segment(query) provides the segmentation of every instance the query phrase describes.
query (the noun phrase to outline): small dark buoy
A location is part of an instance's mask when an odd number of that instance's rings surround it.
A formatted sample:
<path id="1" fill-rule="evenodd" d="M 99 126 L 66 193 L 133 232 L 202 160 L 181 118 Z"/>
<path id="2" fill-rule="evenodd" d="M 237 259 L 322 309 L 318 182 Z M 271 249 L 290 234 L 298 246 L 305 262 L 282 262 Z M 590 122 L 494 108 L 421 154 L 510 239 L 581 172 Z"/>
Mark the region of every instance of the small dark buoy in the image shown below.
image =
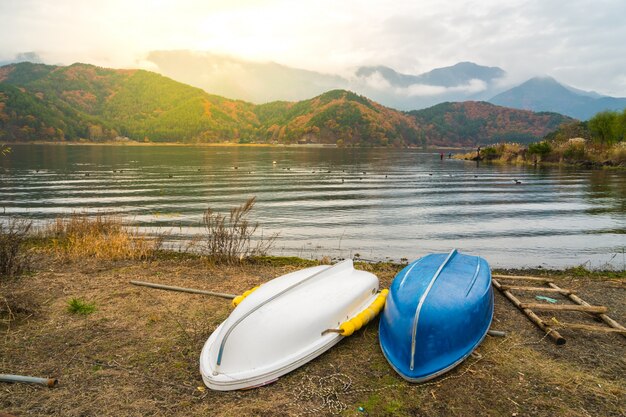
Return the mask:
<path id="1" fill-rule="evenodd" d="M 168 175 L 169 178 L 173 178 L 173 175 L 171 174 Z"/>
<path id="2" fill-rule="evenodd" d="M 123 173 L 123 170 L 119 170 L 120 173 Z"/>
<path id="3" fill-rule="evenodd" d="M 290 168 L 287 168 L 287 170 L 290 170 Z"/>
<path id="4" fill-rule="evenodd" d="M 514 184 L 522 184 L 522 182 L 516 179 L 512 180 L 516 183 Z"/>
<path id="5" fill-rule="evenodd" d="M 363 173 L 363 174 L 367 174 L 364 170 Z"/>
<path id="6" fill-rule="evenodd" d="M 344 183 L 344 179 L 342 179 L 342 183 Z"/>
<path id="7" fill-rule="evenodd" d="M 37 168 L 36 173 L 39 173 L 39 169 L 38 170 Z"/>
<path id="8" fill-rule="evenodd" d="M 359 180 L 362 180 L 364 178 L 360 177 L 359 176 Z"/>
<path id="9" fill-rule="evenodd" d="M 235 166 L 232 168 L 237 169 L 238 169 L 238 166 Z"/>
<path id="10" fill-rule="evenodd" d="M 385 174 L 385 178 L 388 178 L 387 174 L 386 176 Z"/>
<path id="11" fill-rule="evenodd" d="M 434 174 L 430 173 L 427 175 L 431 176 Z"/>
<path id="12" fill-rule="evenodd" d="M 477 178 L 479 176 L 475 175 L 474 174 L 474 178 Z"/>
<path id="13" fill-rule="evenodd" d="M 88 176 L 86 177 L 90 176 L 90 173 L 86 173 L 85 176 Z"/>
<path id="14" fill-rule="evenodd" d="M 328 170 L 327 173 L 331 173 L 331 170 Z"/>
<path id="15" fill-rule="evenodd" d="M 200 167 L 199 169 L 198 167 L 197 171 L 201 171 Z"/>

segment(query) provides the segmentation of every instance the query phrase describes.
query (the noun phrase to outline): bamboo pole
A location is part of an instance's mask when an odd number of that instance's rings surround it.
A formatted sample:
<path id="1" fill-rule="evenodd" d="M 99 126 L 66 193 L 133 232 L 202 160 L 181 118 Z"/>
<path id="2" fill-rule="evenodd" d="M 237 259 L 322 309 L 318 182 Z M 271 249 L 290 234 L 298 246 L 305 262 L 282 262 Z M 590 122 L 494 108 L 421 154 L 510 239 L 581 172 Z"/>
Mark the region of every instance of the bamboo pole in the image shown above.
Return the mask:
<path id="1" fill-rule="evenodd" d="M 599 318 L 611 327 L 616 329 L 626 331 L 626 328 L 610 317 L 605 314 L 599 314 L 595 317 Z M 584 306 L 590 306 L 590 304 L 576 295 L 571 293 L 567 295 L 569 299 L 578 304 Z M 551 282 L 547 284 L 552 288 L 555 289 L 561 289 L 555 284 Z M 626 337 L 626 333 L 620 333 L 625 337 Z"/>
<path id="2" fill-rule="evenodd" d="M 492 278 L 492 282 L 495 287 L 502 292 L 505 297 L 506 297 L 529 318 L 529 320 L 546 333 L 554 340 L 557 345 L 562 345 L 566 343 L 566 339 L 562 337 L 559 333 L 546 324 L 530 309 L 521 307 L 522 303 L 509 291 L 502 288 L 501 284 L 496 280 Z"/>
<path id="3" fill-rule="evenodd" d="M 222 293 L 197 289 L 165 285 L 141 281 L 132 280 L 129 282 L 133 285 L 142 286 L 152 288 L 173 291 L 214 296 L 229 299 L 233 299 L 237 296 L 233 294 Z"/>
<path id="4" fill-rule="evenodd" d="M 541 310 L 544 311 L 576 311 L 594 313 L 604 313 L 608 311 L 607 307 L 603 306 L 595 306 L 573 305 L 558 305 L 538 303 L 522 303 L 521 308 Z"/>
<path id="5" fill-rule="evenodd" d="M 558 326 L 566 328 L 585 330 L 598 332 L 613 333 L 617 333 L 626 334 L 626 329 L 623 330 L 610 327 L 589 325 L 579 323 L 575 323 L 559 322 Z"/>
<path id="6" fill-rule="evenodd" d="M 507 275 L 492 275 L 492 279 L 493 278 L 508 280 L 523 280 L 530 281 L 545 282 L 549 282 L 552 280 L 549 278 L 535 277 L 529 276 Z"/>
<path id="7" fill-rule="evenodd" d="M 501 285 L 502 288 L 506 290 L 530 291 L 541 292 L 549 292 L 560 293 L 564 295 L 568 295 L 572 292 L 570 290 L 550 288 L 548 287 L 533 287 L 525 286 L 505 285 Z"/>

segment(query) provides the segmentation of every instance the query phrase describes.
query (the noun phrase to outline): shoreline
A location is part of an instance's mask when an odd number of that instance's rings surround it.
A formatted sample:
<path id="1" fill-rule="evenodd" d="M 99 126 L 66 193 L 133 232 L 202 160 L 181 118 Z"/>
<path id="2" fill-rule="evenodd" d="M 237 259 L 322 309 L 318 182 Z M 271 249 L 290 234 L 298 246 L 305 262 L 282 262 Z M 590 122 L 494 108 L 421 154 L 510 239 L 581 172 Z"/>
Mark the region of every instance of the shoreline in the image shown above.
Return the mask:
<path id="1" fill-rule="evenodd" d="M 532 415 L 539 409 L 542 415 L 570 417 L 583 408 L 593 415 L 619 415 L 626 390 L 621 362 L 614 359 L 623 353 L 623 337 L 617 334 L 590 334 L 580 330 L 558 329 L 568 341 L 567 349 L 554 344 L 496 290 L 493 328 L 507 333 L 505 338 L 486 337 L 476 351 L 480 359 L 469 358 L 443 377 L 426 384 L 411 384 L 400 378 L 388 364 L 378 344 L 378 318 L 319 357 L 280 378 L 274 383 L 257 389 L 231 392 L 215 392 L 205 388 L 196 364 L 206 339 L 232 312 L 229 302 L 219 298 L 150 289 L 129 285 L 130 279 L 237 294 L 292 271 L 313 265 L 311 261 L 294 258 L 259 258 L 256 262 L 238 265 L 214 265 L 196 257 L 169 253 L 150 261 L 83 258 L 67 262 L 46 254 L 39 254 L 32 272 L 14 280 L 0 281 L 0 329 L 3 333 L 0 350 L 5 373 L 57 377 L 60 385 L 54 389 L 38 388 L 24 384 L 3 384 L 0 393 L 0 410 L 17 415 L 58 413 L 70 417 L 105 414 L 110 415 L 209 415 L 220 417 L 238 415 L 301 415 L 308 410 L 317 410 L 307 415 L 332 415 L 327 395 L 345 410 L 343 415 L 426 415 L 435 417 L 483 415 L 487 409 L 498 415 Z M 562 287 L 574 290 L 583 298 L 608 307 L 618 322 L 626 315 L 625 279 L 586 274 L 549 274 L 541 273 Z M 381 288 L 387 288 L 402 265 L 356 263 L 355 267 L 377 274 Z M 87 313 L 71 313 L 68 307 L 72 299 L 93 307 Z M 329 394 L 299 396 L 299 389 Z M 593 320 L 582 314 L 575 318 L 593 324 Z"/>
<path id="2" fill-rule="evenodd" d="M 464 151 L 469 148 L 463 147 L 437 147 L 429 146 L 424 148 L 422 147 L 408 146 L 399 148 L 379 146 L 348 147 L 346 146 L 341 147 L 334 144 L 282 144 L 260 143 L 243 143 L 227 142 L 205 143 L 162 142 L 142 142 L 129 140 L 131 141 L 106 141 L 102 142 L 84 141 L 32 141 L 10 142 L 3 142 L 7 147 L 18 146 L 41 145 L 68 146 L 118 146 L 123 147 L 127 146 L 148 147 L 160 146 L 173 147 L 239 147 L 262 148 L 270 147 L 281 148 L 318 148 L 341 149 L 406 149 L 426 151 Z"/>

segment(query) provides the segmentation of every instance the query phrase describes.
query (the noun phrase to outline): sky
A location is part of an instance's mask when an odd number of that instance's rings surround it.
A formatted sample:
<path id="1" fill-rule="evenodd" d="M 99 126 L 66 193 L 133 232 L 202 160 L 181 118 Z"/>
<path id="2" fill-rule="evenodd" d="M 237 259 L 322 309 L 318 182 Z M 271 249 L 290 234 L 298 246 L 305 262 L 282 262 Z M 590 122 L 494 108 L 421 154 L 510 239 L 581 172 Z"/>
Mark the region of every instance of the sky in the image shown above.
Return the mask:
<path id="1" fill-rule="evenodd" d="M 84 62 L 112 68 L 150 68 L 152 64 L 145 58 L 153 50 L 189 50 L 225 54 L 253 61 L 271 61 L 293 67 L 334 74 L 345 75 L 362 65 L 384 65 L 406 74 L 417 74 L 463 61 L 504 68 L 509 75 L 509 82 L 520 81 L 536 75 L 549 75 L 568 85 L 608 95 L 626 97 L 626 0 L 527 0 L 434 1 L 428 0 L 342 0 L 221 0 L 152 0 L 0 0 L 0 62 L 10 61 L 23 54 L 33 53 L 49 64 L 66 64 Z"/>

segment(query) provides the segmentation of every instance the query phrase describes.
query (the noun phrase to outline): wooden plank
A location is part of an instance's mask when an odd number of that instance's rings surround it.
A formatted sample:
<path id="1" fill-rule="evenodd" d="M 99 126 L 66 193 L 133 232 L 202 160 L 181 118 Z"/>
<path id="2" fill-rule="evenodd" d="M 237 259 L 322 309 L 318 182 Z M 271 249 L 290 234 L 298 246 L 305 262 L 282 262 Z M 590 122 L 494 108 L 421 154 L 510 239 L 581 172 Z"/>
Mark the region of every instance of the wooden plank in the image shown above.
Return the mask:
<path id="1" fill-rule="evenodd" d="M 560 293 L 566 295 L 570 295 L 571 291 L 563 289 L 558 289 L 547 287 L 530 287 L 526 286 L 506 285 L 501 285 L 502 289 L 509 290 L 525 291 L 544 292 L 549 292 Z"/>
<path id="2" fill-rule="evenodd" d="M 623 330 L 610 327 L 589 325 L 579 323 L 575 323 L 559 322 L 558 326 L 561 327 L 567 328 L 584 330 L 598 332 L 613 333 L 617 333 L 626 334 L 626 329 Z"/>
<path id="3" fill-rule="evenodd" d="M 532 303 L 522 303 L 521 308 L 533 309 L 537 310 L 546 311 L 577 311 L 595 313 L 604 313 L 608 311 L 608 308 L 604 306 L 595 306 L 573 305 L 558 305 L 554 304 Z"/>
<path id="4" fill-rule="evenodd" d="M 535 277 L 529 276 L 507 275 L 492 275 L 492 279 L 493 278 L 508 280 L 525 280 L 529 281 L 546 282 L 550 282 L 553 280 L 550 278 Z"/>
<path id="5" fill-rule="evenodd" d="M 164 290 L 175 291 L 189 293 L 207 295 L 215 296 L 230 299 L 234 299 L 237 295 L 210 291 L 191 288 L 172 286 L 141 281 L 131 280 L 130 284 L 138 286 L 142 286 L 147 287 Z"/>
<path id="6" fill-rule="evenodd" d="M 598 314 L 597 317 L 599 318 L 611 327 L 620 330 L 626 330 L 626 328 L 610 317 L 605 314 Z M 580 305 L 585 306 L 590 306 L 590 304 L 576 295 L 574 294 L 568 294 L 568 298 L 574 302 Z M 548 284 L 551 288 L 556 289 L 561 289 L 555 284 L 550 282 Z M 626 333 L 620 333 L 625 337 L 626 337 Z"/>
<path id="7" fill-rule="evenodd" d="M 561 336 L 558 332 L 547 325 L 530 309 L 525 309 L 521 307 L 521 303 L 510 291 L 502 289 L 502 285 L 496 280 L 492 278 L 492 282 L 495 287 L 518 308 L 529 318 L 529 320 L 542 330 L 547 333 L 550 338 L 558 345 L 562 345 L 566 343 L 566 339 Z"/>

